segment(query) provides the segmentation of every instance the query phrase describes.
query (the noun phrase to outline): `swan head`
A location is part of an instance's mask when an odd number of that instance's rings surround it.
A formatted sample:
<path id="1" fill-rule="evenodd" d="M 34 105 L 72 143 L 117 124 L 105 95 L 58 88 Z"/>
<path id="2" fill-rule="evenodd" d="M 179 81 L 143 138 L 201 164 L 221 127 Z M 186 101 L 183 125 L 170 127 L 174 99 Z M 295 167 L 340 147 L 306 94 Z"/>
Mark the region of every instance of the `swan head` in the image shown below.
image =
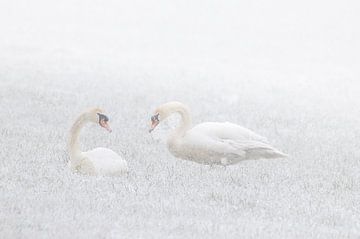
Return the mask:
<path id="1" fill-rule="evenodd" d="M 151 125 L 149 131 L 150 134 L 156 127 L 160 122 L 160 113 L 156 112 L 151 118 Z"/>
<path id="2" fill-rule="evenodd" d="M 171 114 L 169 105 L 167 104 L 163 104 L 154 111 L 154 113 L 151 117 L 151 125 L 149 130 L 149 134 L 150 133 L 157 127 L 160 122 L 166 118 Z"/>
<path id="3" fill-rule="evenodd" d="M 112 132 L 112 131 L 108 123 L 109 119 L 108 116 L 105 115 L 103 110 L 99 108 L 95 108 L 88 111 L 87 116 L 88 120 L 96 124 L 98 124 L 103 128 L 107 130 L 108 132 Z"/>
<path id="4" fill-rule="evenodd" d="M 168 117 L 173 113 L 175 112 L 186 111 L 188 112 L 188 107 L 183 104 L 179 102 L 173 101 L 174 102 L 169 102 L 164 104 L 160 106 L 155 110 L 153 115 L 151 117 L 151 125 L 149 130 L 149 134 L 150 133 L 158 126 L 160 122 L 164 120 Z"/>

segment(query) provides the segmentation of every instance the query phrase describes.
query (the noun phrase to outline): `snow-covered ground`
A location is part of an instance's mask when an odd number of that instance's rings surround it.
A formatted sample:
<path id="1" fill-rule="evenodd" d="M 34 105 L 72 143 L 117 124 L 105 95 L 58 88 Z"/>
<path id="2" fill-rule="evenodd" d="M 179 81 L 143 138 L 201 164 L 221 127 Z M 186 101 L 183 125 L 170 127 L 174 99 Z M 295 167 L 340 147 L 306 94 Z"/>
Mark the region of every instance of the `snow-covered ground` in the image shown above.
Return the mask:
<path id="1" fill-rule="evenodd" d="M 1 0 L 0 12 L 0 238 L 360 238 L 360 76 L 360 3 L 356 1 L 279 1 L 157 1 L 149 0 L 125 1 L 75 0 L 51 1 Z M 147 131 L 151 114 L 156 106 L 170 100 L 182 101 L 191 108 L 194 122 L 211 121 L 229 121 L 243 125 L 267 137 L 272 144 L 290 155 L 289 159 L 249 161 L 225 168 L 204 166 L 174 158 L 166 149 L 165 141 L 170 129 L 175 126 L 178 119 L 174 117 L 157 128 L 152 137 Z M 98 146 L 106 146 L 124 155 L 131 170 L 128 175 L 118 178 L 80 176 L 69 171 L 66 163 L 69 159 L 66 150 L 68 131 L 75 117 L 91 105 L 106 109 L 113 131 L 112 135 L 94 125 L 85 128 L 81 137 L 83 150 Z"/>

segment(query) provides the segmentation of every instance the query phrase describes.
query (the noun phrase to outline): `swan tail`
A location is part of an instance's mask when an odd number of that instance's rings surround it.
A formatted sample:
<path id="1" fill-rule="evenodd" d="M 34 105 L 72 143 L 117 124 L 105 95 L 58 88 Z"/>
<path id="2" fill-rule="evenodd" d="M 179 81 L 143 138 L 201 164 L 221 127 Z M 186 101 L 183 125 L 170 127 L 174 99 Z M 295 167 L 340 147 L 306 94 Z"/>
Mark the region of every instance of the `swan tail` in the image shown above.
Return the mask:
<path id="1" fill-rule="evenodd" d="M 288 156 L 288 155 L 276 149 L 271 149 L 273 150 L 268 150 L 264 152 L 263 157 L 266 158 L 287 158 Z"/>
<path id="2" fill-rule="evenodd" d="M 280 158 L 284 158 L 288 157 L 288 155 L 270 146 L 266 146 L 268 147 L 263 147 L 253 148 L 246 150 L 246 153 L 248 157 L 253 158 L 264 158 L 269 159 Z"/>
<path id="3" fill-rule="evenodd" d="M 264 158 L 268 159 L 279 158 L 284 158 L 288 157 L 288 155 L 280 151 L 265 143 L 256 141 L 248 141 L 246 142 L 240 142 L 242 143 L 237 142 L 236 145 L 237 147 L 246 153 L 246 158 L 251 159 L 257 159 Z"/>

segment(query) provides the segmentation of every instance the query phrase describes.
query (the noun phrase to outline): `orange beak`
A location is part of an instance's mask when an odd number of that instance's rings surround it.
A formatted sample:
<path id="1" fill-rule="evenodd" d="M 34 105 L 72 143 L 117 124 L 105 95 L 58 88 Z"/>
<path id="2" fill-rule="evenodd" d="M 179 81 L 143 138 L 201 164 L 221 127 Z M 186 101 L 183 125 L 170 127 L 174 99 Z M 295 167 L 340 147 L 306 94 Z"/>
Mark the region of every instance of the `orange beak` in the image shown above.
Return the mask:
<path id="1" fill-rule="evenodd" d="M 99 124 L 100 124 L 100 126 L 104 128 L 109 132 L 111 133 L 112 131 L 107 121 L 103 120 L 101 120 Z"/>
<path id="2" fill-rule="evenodd" d="M 159 121 L 153 120 L 152 121 L 150 130 L 149 128 L 149 133 L 151 133 L 156 127 L 159 123 Z"/>

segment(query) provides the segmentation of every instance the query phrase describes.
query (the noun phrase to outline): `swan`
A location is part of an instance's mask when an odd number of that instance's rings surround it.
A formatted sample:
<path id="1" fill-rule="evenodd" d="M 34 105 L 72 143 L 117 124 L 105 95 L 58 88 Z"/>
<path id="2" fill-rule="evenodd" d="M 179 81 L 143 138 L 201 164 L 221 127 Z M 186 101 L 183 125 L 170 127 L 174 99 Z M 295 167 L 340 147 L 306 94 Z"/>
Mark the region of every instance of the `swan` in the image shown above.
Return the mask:
<path id="1" fill-rule="evenodd" d="M 128 170 L 127 162 L 123 159 L 116 153 L 109 149 L 100 147 L 86 152 L 82 152 L 79 147 L 79 138 L 80 132 L 84 125 L 91 122 L 98 124 L 105 129 L 110 132 L 112 131 L 108 124 L 109 118 L 105 115 L 101 109 L 97 108 L 93 108 L 79 115 L 74 123 L 71 128 L 70 134 L 69 151 L 70 156 L 69 167 L 73 170 L 84 174 L 93 175 L 113 176 L 117 176 L 129 171 Z"/>
<path id="2" fill-rule="evenodd" d="M 157 127 L 159 123 L 174 113 L 180 114 L 181 118 L 180 124 L 170 135 L 167 141 L 167 145 L 169 150 L 175 157 L 196 162 L 202 164 L 212 165 L 216 164 L 221 165 L 232 165 L 244 160 L 249 160 L 265 158 L 276 158 L 287 157 L 287 155 L 274 148 L 268 144 L 266 138 L 258 135 L 250 130 L 235 124 L 227 122 L 205 122 L 192 127 L 192 122 L 188 107 L 182 103 L 178 102 L 169 102 L 160 106 L 156 109 L 154 114 L 151 118 L 151 127 L 149 130 L 150 133 Z"/>

